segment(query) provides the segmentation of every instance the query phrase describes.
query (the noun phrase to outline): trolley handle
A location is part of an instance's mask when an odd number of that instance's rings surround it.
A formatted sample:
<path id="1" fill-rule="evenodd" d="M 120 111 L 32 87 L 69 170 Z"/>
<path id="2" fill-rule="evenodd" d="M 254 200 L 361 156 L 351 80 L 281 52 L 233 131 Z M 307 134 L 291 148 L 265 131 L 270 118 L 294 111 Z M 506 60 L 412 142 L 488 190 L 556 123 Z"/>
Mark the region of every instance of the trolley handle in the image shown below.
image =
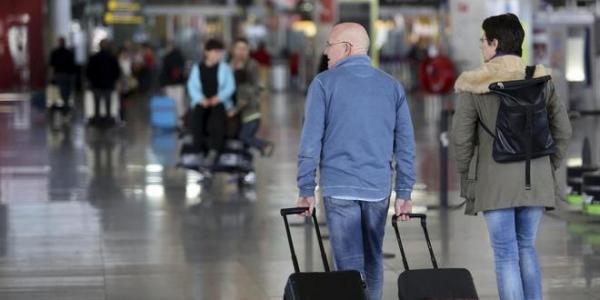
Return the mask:
<path id="1" fill-rule="evenodd" d="M 285 208 L 280 210 L 280 213 L 284 220 L 286 232 L 291 254 L 295 272 L 298 273 L 300 272 L 299 266 L 294 247 L 287 217 L 289 215 L 300 214 L 307 211 L 310 208 L 306 207 L 295 207 L 291 208 Z M 314 209 L 312 215 L 313 222 L 315 229 L 323 263 L 325 271 L 330 273 L 330 270 L 321 235 L 316 215 L 316 209 Z"/>
<path id="2" fill-rule="evenodd" d="M 281 216 L 284 216 L 296 214 L 300 214 L 307 211 L 310 208 L 308 207 L 295 207 L 291 208 L 285 208 L 280 210 Z"/>
<path id="3" fill-rule="evenodd" d="M 416 218 L 420 219 L 420 222 L 423 229 L 427 244 L 433 266 L 436 269 L 438 269 L 437 261 L 434 254 L 429 235 L 426 222 L 427 216 L 424 214 L 414 214 L 411 213 L 402 215 L 407 215 L 410 219 Z M 399 247 L 401 252 L 404 268 L 406 271 L 410 270 L 402 242 L 400 234 L 398 227 L 398 216 L 394 215 L 392 218 L 392 225 L 394 229 Z"/>

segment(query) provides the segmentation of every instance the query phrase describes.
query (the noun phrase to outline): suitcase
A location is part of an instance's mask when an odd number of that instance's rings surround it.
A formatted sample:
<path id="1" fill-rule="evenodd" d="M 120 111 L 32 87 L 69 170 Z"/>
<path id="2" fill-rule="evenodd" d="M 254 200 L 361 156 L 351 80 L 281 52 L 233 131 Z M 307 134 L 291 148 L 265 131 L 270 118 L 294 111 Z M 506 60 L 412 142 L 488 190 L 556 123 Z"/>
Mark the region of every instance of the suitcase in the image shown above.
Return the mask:
<path id="1" fill-rule="evenodd" d="M 159 129 L 170 130 L 176 129 L 177 125 L 176 101 L 166 96 L 158 95 L 154 95 L 150 100 L 150 119 L 152 127 Z"/>
<path id="2" fill-rule="evenodd" d="M 175 133 L 163 132 L 153 132 L 151 136 L 151 145 L 152 151 L 158 163 L 163 166 L 177 166 L 177 137 Z"/>
<path id="3" fill-rule="evenodd" d="M 295 272 L 289 276 L 284 293 L 284 300 L 330 300 L 334 299 L 355 300 L 366 300 L 366 296 L 364 286 L 360 272 L 354 270 L 342 271 L 330 271 L 321 236 L 315 212 L 313 211 L 312 217 L 325 270 L 325 272 L 300 272 L 298 263 L 293 244 L 289 226 L 287 219 L 287 215 L 293 214 L 293 215 L 305 212 L 309 208 L 292 208 L 282 209 L 281 214 L 284 220 L 289 245 Z"/>
<path id="4" fill-rule="evenodd" d="M 467 269 L 459 268 L 439 268 L 432 248 L 427 228 L 426 219 L 426 215 L 422 214 L 408 214 L 410 218 L 419 218 L 421 222 L 433 266 L 433 269 L 417 269 L 411 270 L 408 265 L 405 253 L 398 228 L 397 216 L 392 216 L 392 222 L 401 254 L 405 271 L 400 274 L 398 280 L 398 297 L 402 300 L 442 299 L 447 300 L 454 299 L 467 300 L 478 299 L 478 297 L 472 277 L 470 273 Z"/>

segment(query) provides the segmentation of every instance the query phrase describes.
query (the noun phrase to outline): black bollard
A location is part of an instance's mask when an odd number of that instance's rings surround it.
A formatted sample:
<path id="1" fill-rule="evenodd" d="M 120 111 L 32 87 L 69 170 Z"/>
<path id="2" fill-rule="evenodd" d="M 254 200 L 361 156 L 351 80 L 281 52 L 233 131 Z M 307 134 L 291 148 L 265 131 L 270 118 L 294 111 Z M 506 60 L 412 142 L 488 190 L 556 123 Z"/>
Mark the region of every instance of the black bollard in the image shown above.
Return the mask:
<path id="1" fill-rule="evenodd" d="M 440 127 L 439 145 L 440 161 L 440 188 L 439 192 L 440 198 L 440 208 L 448 208 L 448 147 L 449 143 L 448 132 L 448 127 L 449 111 L 445 108 L 441 110 Z"/>
<path id="2" fill-rule="evenodd" d="M 591 146 L 588 138 L 586 137 L 585 137 L 583 142 L 582 151 L 582 166 L 591 166 L 592 164 L 591 150 Z"/>

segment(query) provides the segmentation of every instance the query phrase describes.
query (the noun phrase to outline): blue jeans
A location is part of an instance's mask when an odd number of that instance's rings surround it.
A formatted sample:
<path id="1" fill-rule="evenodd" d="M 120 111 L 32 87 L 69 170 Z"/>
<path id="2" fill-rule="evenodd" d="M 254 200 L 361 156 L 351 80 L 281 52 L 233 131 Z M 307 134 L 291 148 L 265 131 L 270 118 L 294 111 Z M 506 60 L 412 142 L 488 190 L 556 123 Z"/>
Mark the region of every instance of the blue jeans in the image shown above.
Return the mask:
<path id="1" fill-rule="evenodd" d="M 535 241 L 541 217 L 544 209 L 540 207 L 518 207 L 488 211 L 484 213 L 494 254 L 496 278 L 500 299 L 505 300 L 535 300 L 542 299 L 541 274 L 535 247 Z"/>
<path id="2" fill-rule="evenodd" d="M 243 123 L 241 127 L 240 134 L 240 139 L 247 145 L 255 148 L 261 151 L 265 148 L 267 142 L 263 140 L 256 137 L 256 134 L 260 127 L 260 118 L 249 122 Z"/>
<path id="3" fill-rule="evenodd" d="M 337 270 L 358 270 L 366 281 L 369 300 L 381 300 L 383 287 L 383 268 L 382 247 L 389 204 L 389 199 L 374 202 L 353 200 L 344 200 L 325 197 L 324 201 L 327 223 L 329 230 L 335 265 Z"/>

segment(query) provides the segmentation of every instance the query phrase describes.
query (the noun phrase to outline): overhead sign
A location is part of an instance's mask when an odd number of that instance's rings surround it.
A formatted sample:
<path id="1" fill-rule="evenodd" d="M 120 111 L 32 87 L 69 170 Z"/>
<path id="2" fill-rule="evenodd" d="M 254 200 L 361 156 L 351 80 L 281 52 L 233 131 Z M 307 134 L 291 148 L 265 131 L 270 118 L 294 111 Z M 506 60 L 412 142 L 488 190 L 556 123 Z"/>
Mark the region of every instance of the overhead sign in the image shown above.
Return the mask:
<path id="1" fill-rule="evenodd" d="M 440 0 L 379 0 L 380 5 L 383 6 L 410 6 L 431 7 L 438 7 L 444 1 Z"/>
<path id="2" fill-rule="evenodd" d="M 110 25 L 115 25 L 119 24 L 132 25 L 142 24 L 144 22 L 144 18 L 141 14 L 141 5 L 139 1 L 131 0 L 108 0 L 106 7 L 106 11 L 103 18 L 105 24 Z"/>
<path id="3" fill-rule="evenodd" d="M 112 24 L 110 25 L 119 24 L 128 24 L 132 25 L 141 24 L 144 22 L 144 17 L 140 15 L 136 15 L 122 14 L 118 12 L 108 12 L 104 14 L 104 22 L 107 24 Z"/>
<path id="4" fill-rule="evenodd" d="M 109 11 L 124 11 L 139 12 L 141 9 L 141 4 L 134 1 L 118 1 L 112 0 L 108 2 L 107 7 Z"/>

